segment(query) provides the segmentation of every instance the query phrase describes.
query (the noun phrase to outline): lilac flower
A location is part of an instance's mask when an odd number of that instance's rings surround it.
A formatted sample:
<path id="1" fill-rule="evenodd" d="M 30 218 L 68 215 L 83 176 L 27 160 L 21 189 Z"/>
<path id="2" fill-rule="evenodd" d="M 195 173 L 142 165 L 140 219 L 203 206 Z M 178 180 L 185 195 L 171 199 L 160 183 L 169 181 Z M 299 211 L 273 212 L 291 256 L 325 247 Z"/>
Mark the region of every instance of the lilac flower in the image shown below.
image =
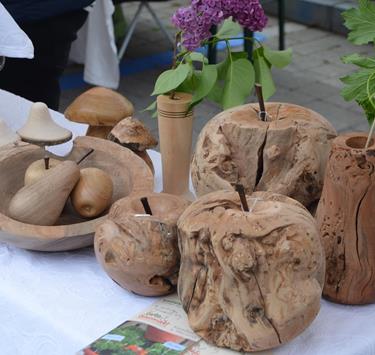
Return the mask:
<path id="1" fill-rule="evenodd" d="M 194 50 L 200 46 L 201 42 L 210 38 L 210 28 L 214 25 L 218 25 L 224 20 L 231 17 L 242 26 L 253 31 L 260 31 L 267 25 L 267 18 L 264 13 L 263 9 L 258 0 L 191 0 L 191 6 L 178 9 L 172 18 L 173 24 L 182 31 L 183 41 L 183 45 L 189 50 Z"/>

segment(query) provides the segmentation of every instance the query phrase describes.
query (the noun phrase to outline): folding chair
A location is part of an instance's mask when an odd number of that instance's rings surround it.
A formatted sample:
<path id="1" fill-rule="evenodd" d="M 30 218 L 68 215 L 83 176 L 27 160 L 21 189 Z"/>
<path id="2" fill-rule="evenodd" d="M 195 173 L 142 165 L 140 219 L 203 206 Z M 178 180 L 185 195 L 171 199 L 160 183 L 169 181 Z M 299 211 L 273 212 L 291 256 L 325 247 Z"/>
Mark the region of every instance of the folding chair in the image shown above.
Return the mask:
<path id="1" fill-rule="evenodd" d="M 143 0 L 139 1 L 139 5 L 134 16 L 131 21 L 127 29 L 127 32 L 122 44 L 118 52 L 118 57 L 120 61 L 126 51 L 135 29 L 138 21 L 140 17 L 142 10 L 145 9 L 149 12 L 158 26 L 166 37 L 170 42 L 173 47 L 174 43 L 174 40 L 158 17 L 156 13 L 149 3 L 154 2 L 165 2 L 170 0 Z M 114 0 L 114 4 L 119 4 L 131 2 L 136 2 L 133 0 Z M 124 9 L 121 10 L 124 11 Z"/>

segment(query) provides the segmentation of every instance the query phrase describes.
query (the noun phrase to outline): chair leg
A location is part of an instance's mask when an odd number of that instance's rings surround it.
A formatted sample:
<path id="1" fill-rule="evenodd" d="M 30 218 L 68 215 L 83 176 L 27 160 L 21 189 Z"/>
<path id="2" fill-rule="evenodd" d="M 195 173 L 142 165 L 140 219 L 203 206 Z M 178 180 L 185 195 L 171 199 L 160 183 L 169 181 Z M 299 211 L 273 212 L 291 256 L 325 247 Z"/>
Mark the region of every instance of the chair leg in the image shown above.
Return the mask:
<path id="1" fill-rule="evenodd" d="M 215 44 L 209 44 L 208 47 L 208 52 L 207 54 L 209 63 L 212 64 L 216 64 L 217 60 L 217 45 Z M 210 30 L 212 35 L 215 35 L 217 32 L 217 26 L 215 25 L 213 25 Z"/>
<path id="2" fill-rule="evenodd" d="M 149 1 L 141 1 L 148 10 L 157 24 L 164 34 L 171 43 L 173 47 L 175 41 L 170 34 L 169 34 L 164 25 L 160 20 L 148 2 Z"/>
<path id="3" fill-rule="evenodd" d="M 244 50 L 247 52 L 249 61 L 252 61 L 253 55 L 253 40 L 245 40 L 244 43 Z M 253 32 L 248 29 L 245 28 L 244 31 L 244 36 L 253 39 L 254 37 L 254 36 Z"/>
<path id="4" fill-rule="evenodd" d="M 279 50 L 284 50 L 285 48 L 285 1 L 283 0 L 279 0 L 278 3 L 278 7 L 279 27 Z"/>
<path id="5" fill-rule="evenodd" d="M 144 6 L 144 2 L 141 2 L 137 9 L 136 13 L 131 22 L 127 30 L 127 32 L 123 42 L 118 52 L 118 56 L 119 60 L 121 60 L 128 46 L 135 29 L 135 28 L 140 16 L 140 14 Z"/>

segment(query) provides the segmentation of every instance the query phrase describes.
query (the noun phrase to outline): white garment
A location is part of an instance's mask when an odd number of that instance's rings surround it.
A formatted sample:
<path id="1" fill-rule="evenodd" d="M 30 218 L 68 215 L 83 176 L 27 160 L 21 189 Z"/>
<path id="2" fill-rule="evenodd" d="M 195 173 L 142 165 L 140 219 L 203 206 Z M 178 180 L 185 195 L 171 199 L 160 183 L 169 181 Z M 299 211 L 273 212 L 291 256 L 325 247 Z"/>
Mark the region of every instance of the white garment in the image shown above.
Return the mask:
<path id="1" fill-rule="evenodd" d="M 89 11 L 88 20 L 78 33 L 78 39 L 72 44 L 72 48 L 70 54 L 70 59 L 78 63 L 84 64 L 84 80 L 89 83 L 94 85 L 117 89 L 119 85 L 120 78 L 119 61 L 117 55 L 117 49 L 115 41 L 112 17 L 115 8 L 111 0 L 97 0 Z"/>
<path id="2" fill-rule="evenodd" d="M 0 2 L 0 56 L 10 57 L 17 58 L 26 58 L 30 59 L 34 57 L 34 48 L 32 43 L 28 36 L 22 31 L 2 4 Z"/>

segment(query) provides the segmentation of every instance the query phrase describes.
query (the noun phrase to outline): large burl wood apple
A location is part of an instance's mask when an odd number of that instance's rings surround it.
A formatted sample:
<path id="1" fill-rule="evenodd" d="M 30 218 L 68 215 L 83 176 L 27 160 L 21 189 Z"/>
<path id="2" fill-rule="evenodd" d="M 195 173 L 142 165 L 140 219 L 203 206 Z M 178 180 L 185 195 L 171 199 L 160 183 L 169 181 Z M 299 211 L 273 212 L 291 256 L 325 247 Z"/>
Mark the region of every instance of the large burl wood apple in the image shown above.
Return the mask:
<path id="1" fill-rule="evenodd" d="M 269 192 L 256 192 L 246 198 L 250 212 L 243 212 L 237 193 L 229 191 L 218 191 L 203 196 L 187 208 L 178 221 L 181 264 L 178 286 L 178 292 L 192 329 L 207 341 L 221 347 L 226 347 L 239 351 L 251 352 L 273 348 L 291 340 L 302 332 L 313 321 L 320 309 L 320 301 L 324 278 L 324 256 L 315 220 L 307 210 L 298 202 L 285 196 Z"/>
<path id="2" fill-rule="evenodd" d="M 317 209 L 317 219 L 320 230 L 321 239 L 325 250 L 327 267 L 325 284 L 323 293 L 325 297 L 336 302 L 347 304 L 366 304 L 375 302 L 375 220 L 374 216 L 375 196 L 375 148 L 374 139 L 371 140 L 368 148 L 364 149 L 367 138 L 367 133 L 349 133 L 337 137 L 333 142 L 327 169 L 322 196 Z"/>
<path id="3" fill-rule="evenodd" d="M 332 139 L 336 136 L 336 132 L 329 122 L 316 112 L 300 106 L 284 103 L 266 103 L 267 121 L 262 121 L 259 117 L 258 104 L 249 104 L 224 111 L 209 121 L 202 131 L 198 139 L 194 156 L 191 167 L 193 183 L 198 196 L 220 189 L 230 189 L 236 184 L 243 184 L 248 194 L 254 191 L 270 191 L 280 193 L 294 198 L 309 208 L 319 199 L 322 190 L 325 168 Z"/>
<path id="4" fill-rule="evenodd" d="M 107 220 L 99 226 L 95 235 L 95 251 L 97 258 L 110 277 L 124 288 L 135 293 L 146 296 L 160 296 L 173 292 L 177 284 L 180 257 L 177 239 L 177 219 L 190 203 L 184 199 L 175 195 L 150 193 L 145 195 L 133 195 L 118 201 L 112 206 Z M 143 196 L 148 202 L 150 210 L 146 215 L 141 200 Z"/>

